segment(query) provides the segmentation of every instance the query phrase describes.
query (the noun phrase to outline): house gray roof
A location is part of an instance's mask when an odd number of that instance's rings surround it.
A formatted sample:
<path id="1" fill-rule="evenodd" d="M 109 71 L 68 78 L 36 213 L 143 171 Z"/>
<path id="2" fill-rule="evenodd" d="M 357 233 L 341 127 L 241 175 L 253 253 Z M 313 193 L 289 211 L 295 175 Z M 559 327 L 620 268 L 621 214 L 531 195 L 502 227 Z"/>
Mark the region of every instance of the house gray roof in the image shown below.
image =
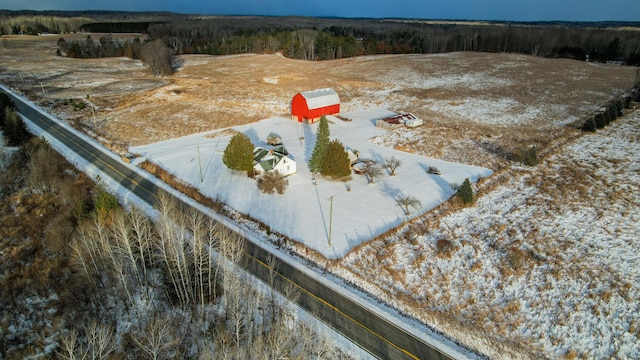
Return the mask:
<path id="1" fill-rule="evenodd" d="M 253 153 L 254 157 L 254 164 L 259 164 L 265 171 L 269 171 L 273 169 L 283 157 L 289 154 L 284 146 L 280 146 L 270 150 L 265 148 L 257 147 L 255 148 Z"/>

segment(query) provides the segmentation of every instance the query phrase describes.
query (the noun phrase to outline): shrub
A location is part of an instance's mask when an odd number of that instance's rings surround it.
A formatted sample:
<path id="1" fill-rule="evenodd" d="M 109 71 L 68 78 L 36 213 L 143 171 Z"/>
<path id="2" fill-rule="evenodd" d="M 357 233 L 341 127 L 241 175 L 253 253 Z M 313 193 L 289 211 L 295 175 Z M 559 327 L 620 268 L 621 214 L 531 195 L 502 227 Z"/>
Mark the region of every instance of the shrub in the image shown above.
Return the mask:
<path id="1" fill-rule="evenodd" d="M 96 212 L 101 219 L 108 219 L 112 216 L 114 211 L 119 208 L 119 204 L 118 200 L 114 195 L 110 194 L 102 184 L 99 184 L 96 189 L 96 193 L 95 208 Z"/>
<path id="2" fill-rule="evenodd" d="M 5 109 L 8 108 L 13 109 L 16 107 L 15 106 L 7 94 L 0 92 L 0 129 L 3 129 L 5 124 L 6 117 L 6 113 Z"/>
<path id="3" fill-rule="evenodd" d="M 441 172 L 438 168 L 433 166 L 429 166 L 427 170 L 427 173 L 430 174 L 440 175 L 441 173 Z"/>
<path id="4" fill-rule="evenodd" d="M 285 190 L 288 185 L 288 180 L 283 177 L 276 171 L 272 172 L 267 172 L 258 178 L 257 183 L 258 188 L 265 194 L 271 194 L 275 191 L 279 194 L 284 194 Z"/>
<path id="5" fill-rule="evenodd" d="M 629 109 L 630 109 L 632 100 L 633 100 L 632 96 L 626 96 L 624 100 L 624 108 Z"/>
<path id="6" fill-rule="evenodd" d="M 347 153 L 341 142 L 337 140 L 332 140 L 326 148 L 323 161 L 321 174 L 327 176 L 334 178 L 342 178 L 350 175 L 351 173 L 350 161 Z"/>
<path id="7" fill-rule="evenodd" d="M 450 240 L 442 239 L 438 239 L 436 242 L 436 250 L 438 254 L 444 255 L 448 255 L 453 249 L 453 245 Z"/>
<path id="8" fill-rule="evenodd" d="M 619 117 L 623 116 L 623 111 L 624 105 L 622 100 L 618 98 L 618 99 L 615 100 L 615 105 L 617 113 L 617 117 Z"/>
<path id="9" fill-rule="evenodd" d="M 80 100 L 76 101 L 73 101 L 72 104 L 73 110 L 76 111 L 82 110 L 86 107 L 86 103 Z"/>
<path id="10" fill-rule="evenodd" d="M 22 119 L 15 110 L 9 107 L 5 107 L 4 111 L 5 115 L 4 122 L 4 134 L 7 140 L 8 146 L 19 146 L 23 144 L 29 137 L 29 133 L 26 128 Z"/>
<path id="11" fill-rule="evenodd" d="M 596 114 L 594 118 L 596 124 L 596 128 L 599 129 L 601 129 L 605 127 L 606 123 L 605 116 L 601 113 L 597 114 Z"/>
<path id="12" fill-rule="evenodd" d="M 457 196 L 461 199 L 464 204 L 469 204 L 473 202 L 474 198 L 473 190 L 470 183 L 469 178 L 466 178 L 462 185 L 461 185 L 457 191 Z"/>
<path id="13" fill-rule="evenodd" d="M 522 150 L 521 153 L 521 161 L 524 165 L 531 166 L 535 166 L 538 162 L 537 147 L 534 145 L 529 147 Z"/>
<path id="14" fill-rule="evenodd" d="M 591 132 L 595 132 L 596 130 L 596 123 L 594 118 L 592 117 L 590 117 L 590 118 L 586 120 L 582 127 L 582 131 Z"/>
<path id="15" fill-rule="evenodd" d="M 608 124 L 616 120 L 618 115 L 618 112 L 616 104 L 614 101 L 610 101 L 607 105 L 607 109 L 606 113 L 608 113 L 608 117 L 607 115 L 608 120 L 607 124 Z"/>

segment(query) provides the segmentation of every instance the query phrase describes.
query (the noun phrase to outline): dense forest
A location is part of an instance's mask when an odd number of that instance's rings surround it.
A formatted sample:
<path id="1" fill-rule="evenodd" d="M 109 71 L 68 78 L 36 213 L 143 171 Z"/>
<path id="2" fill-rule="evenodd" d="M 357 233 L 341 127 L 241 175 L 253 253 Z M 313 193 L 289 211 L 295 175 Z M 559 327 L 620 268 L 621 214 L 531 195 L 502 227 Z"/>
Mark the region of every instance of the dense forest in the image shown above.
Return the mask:
<path id="1" fill-rule="evenodd" d="M 335 18 L 202 16 L 159 13 L 83 12 L 28 13 L 0 11 L 0 34 L 91 32 L 109 33 L 134 32 L 148 34 L 146 41 L 160 40 L 174 54 L 198 54 L 225 55 L 243 53 L 272 53 L 279 52 L 288 57 L 306 60 L 327 60 L 374 54 L 437 53 L 460 51 L 504 52 L 546 57 L 558 57 L 601 62 L 613 61 L 636 66 L 640 65 L 640 23 L 597 22 L 593 23 L 548 22 L 530 23 L 492 22 L 456 22 L 386 19 L 345 19 Z M 115 56 L 133 56 L 133 52 L 124 50 L 129 44 L 116 44 L 115 48 L 123 47 L 123 51 L 115 52 L 92 50 L 88 43 L 77 43 L 81 46 L 67 55 L 82 57 Z M 101 41 L 96 47 L 111 46 Z"/>

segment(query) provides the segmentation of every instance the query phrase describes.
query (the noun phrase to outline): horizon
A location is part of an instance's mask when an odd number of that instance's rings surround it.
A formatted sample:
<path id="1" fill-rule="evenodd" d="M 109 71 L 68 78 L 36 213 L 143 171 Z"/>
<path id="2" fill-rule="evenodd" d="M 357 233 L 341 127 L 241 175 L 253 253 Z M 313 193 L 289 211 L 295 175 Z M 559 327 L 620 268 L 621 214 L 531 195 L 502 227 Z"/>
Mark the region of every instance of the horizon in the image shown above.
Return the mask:
<path id="1" fill-rule="evenodd" d="M 496 23 L 565 23 L 628 23 L 640 25 L 640 19 L 634 20 L 564 20 L 560 19 L 538 20 L 521 20 L 487 19 L 441 18 L 395 17 L 376 17 L 320 15 L 276 15 L 254 14 L 239 14 L 229 13 L 227 14 L 178 12 L 167 10 L 109 10 L 95 9 L 73 10 L 63 10 L 51 9 L 43 10 L 21 9 L 16 10 L 4 9 L 0 9 L 0 11 L 22 12 L 45 13 L 54 12 L 85 13 L 97 12 L 112 13 L 142 14 L 149 13 L 169 14 L 189 16 L 230 17 L 249 17 L 296 18 L 324 19 L 365 20 L 400 20 L 451 23 L 461 22 Z"/>
<path id="2" fill-rule="evenodd" d="M 597 0 L 540 0 L 534 3 L 503 0 L 459 0 L 442 4 L 433 1 L 407 0 L 400 6 L 393 0 L 326 0 L 321 3 L 310 3 L 299 0 L 221 0 L 214 4 L 203 4 L 196 0 L 185 0 L 178 4 L 163 0 L 159 1 L 147 0 L 133 2 L 122 0 L 115 0 L 98 6 L 78 0 L 58 0 L 54 6 L 50 0 L 33 0 L 25 7 L 24 1 L 16 0 L 7 0 L 2 10 L 17 11 L 80 11 L 151 12 L 166 12 L 185 15 L 226 16 L 260 16 L 279 17 L 292 16 L 322 18 L 368 19 L 407 19 L 441 21 L 493 21 L 516 22 L 640 22 L 640 2 L 636 0 L 611 0 L 607 3 Z"/>

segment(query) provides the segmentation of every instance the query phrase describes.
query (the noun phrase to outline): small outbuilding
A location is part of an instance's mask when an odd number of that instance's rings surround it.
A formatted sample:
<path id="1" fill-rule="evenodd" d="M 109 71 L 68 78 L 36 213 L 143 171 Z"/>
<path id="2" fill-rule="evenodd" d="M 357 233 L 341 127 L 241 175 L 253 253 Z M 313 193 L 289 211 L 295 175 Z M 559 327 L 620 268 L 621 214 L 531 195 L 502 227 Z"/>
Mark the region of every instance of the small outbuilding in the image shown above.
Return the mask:
<path id="1" fill-rule="evenodd" d="M 301 122 L 313 123 L 319 120 L 322 116 L 331 115 L 337 115 L 340 111 L 340 100 L 338 94 L 331 88 L 322 89 L 300 92 L 294 96 L 291 103 L 291 109 L 292 119 Z"/>
<path id="2" fill-rule="evenodd" d="M 423 125 L 423 120 L 418 118 L 414 115 L 410 113 L 402 113 L 381 119 L 376 121 L 376 127 L 392 130 L 403 126 L 410 127 L 417 127 Z"/>
<path id="3" fill-rule="evenodd" d="M 267 144 L 274 146 L 281 145 L 282 145 L 282 139 L 278 134 L 271 132 L 267 137 Z"/>

